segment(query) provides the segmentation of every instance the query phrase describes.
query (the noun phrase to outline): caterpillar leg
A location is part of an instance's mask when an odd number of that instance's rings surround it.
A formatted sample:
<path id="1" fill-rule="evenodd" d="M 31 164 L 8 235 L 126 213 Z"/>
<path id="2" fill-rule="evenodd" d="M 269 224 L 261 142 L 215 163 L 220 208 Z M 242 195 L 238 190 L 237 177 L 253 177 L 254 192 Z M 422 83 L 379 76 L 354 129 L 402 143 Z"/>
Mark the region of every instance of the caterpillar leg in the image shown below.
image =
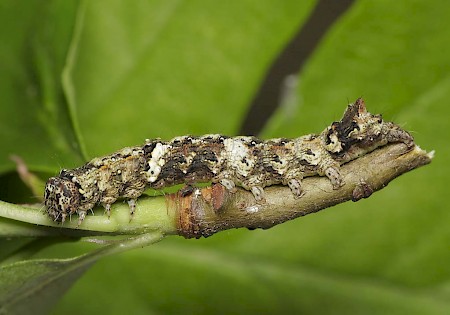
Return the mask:
<path id="1" fill-rule="evenodd" d="M 326 176 L 330 181 L 332 185 L 334 190 L 338 189 L 344 185 L 344 180 L 340 172 L 340 164 L 335 161 L 329 154 L 321 153 L 322 158 L 318 164 L 317 163 L 318 169 L 318 174 L 321 176 Z"/>
<path id="2" fill-rule="evenodd" d="M 87 212 L 86 210 L 82 210 L 81 212 L 79 209 L 78 214 L 79 218 L 78 219 L 77 225 L 76 227 L 78 228 L 84 220 L 86 216 Z"/>
<path id="3" fill-rule="evenodd" d="M 61 212 L 61 223 L 64 223 L 66 219 L 67 215 L 67 214 L 63 212 L 62 214 Z M 54 221 L 58 221 L 59 217 L 59 213 L 58 215 L 54 220 Z"/>
<path id="4" fill-rule="evenodd" d="M 105 212 L 109 220 L 111 213 L 111 204 L 109 203 L 105 203 L 107 204 L 103 204 L 104 208 L 105 208 Z"/>
<path id="5" fill-rule="evenodd" d="M 296 178 L 291 178 L 293 179 L 289 179 L 287 183 L 293 194 L 295 198 L 299 198 L 303 196 L 305 193 L 301 186 L 301 180 Z"/>
<path id="6" fill-rule="evenodd" d="M 232 180 L 225 178 L 221 179 L 219 181 L 220 185 L 221 184 L 228 190 L 231 192 L 236 192 L 236 189 L 235 184 Z"/>
<path id="7" fill-rule="evenodd" d="M 294 196 L 294 198 L 298 198 L 302 197 L 305 193 L 305 192 L 302 187 L 301 182 L 303 178 L 303 172 L 299 169 L 295 169 L 287 172 L 281 183 L 284 185 L 288 185 L 291 190 L 291 191 Z"/>
<path id="8" fill-rule="evenodd" d="M 339 171 L 339 167 L 334 165 L 325 169 L 324 174 L 325 175 L 328 177 L 332 185 L 334 190 L 338 189 L 344 185 L 344 181 L 342 176 Z"/>
<path id="9" fill-rule="evenodd" d="M 259 203 L 264 203 L 266 202 L 265 195 L 263 187 L 259 186 L 252 186 L 250 189 L 254 196 L 256 201 Z"/>
<path id="10" fill-rule="evenodd" d="M 266 203 L 265 194 L 262 184 L 261 178 L 257 176 L 250 176 L 244 180 L 240 185 L 245 189 L 252 192 L 253 195 L 257 203 L 262 204 Z"/>
<path id="11" fill-rule="evenodd" d="M 112 196 L 105 193 L 104 193 L 105 195 L 101 198 L 100 202 L 103 206 L 105 210 L 105 212 L 109 220 L 111 213 L 111 206 L 115 201 L 116 203 L 117 198 Z"/>
<path id="12" fill-rule="evenodd" d="M 253 181 L 252 180 L 248 181 L 246 181 L 241 184 L 240 185 L 245 189 L 251 191 L 254 196 L 256 201 L 260 203 L 265 203 L 265 196 L 264 192 L 263 187 L 259 186 L 260 185 L 255 185 L 255 183 L 248 183 Z M 236 184 L 231 180 L 227 178 L 223 178 L 218 181 L 218 182 L 223 185 L 226 189 L 232 193 L 236 192 Z"/>
<path id="13" fill-rule="evenodd" d="M 130 210 L 130 221 L 131 221 L 135 211 L 136 207 L 136 199 L 130 199 L 129 198 L 128 203 Z"/>

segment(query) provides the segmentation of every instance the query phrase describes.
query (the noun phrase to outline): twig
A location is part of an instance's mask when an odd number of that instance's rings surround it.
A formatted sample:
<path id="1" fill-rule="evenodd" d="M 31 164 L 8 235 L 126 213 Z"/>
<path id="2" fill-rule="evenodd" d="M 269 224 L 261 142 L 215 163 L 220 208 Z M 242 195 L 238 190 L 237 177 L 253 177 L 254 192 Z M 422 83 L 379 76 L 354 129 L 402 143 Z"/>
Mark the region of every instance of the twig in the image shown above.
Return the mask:
<path id="1" fill-rule="evenodd" d="M 412 150 L 408 150 L 406 145 L 400 143 L 385 146 L 342 166 L 341 172 L 345 180 L 345 185 L 335 191 L 326 177 L 310 177 L 303 180 L 302 184 L 306 194 L 300 198 L 295 198 L 289 188 L 284 186 L 275 186 L 266 188 L 266 203 L 256 204 L 253 194 L 240 188 L 236 193 L 231 193 L 221 185 L 215 185 L 201 189 L 197 187 L 191 195 L 183 197 L 179 194 L 167 195 L 168 209 L 172 212 L 176 219 L 178 234 L 188 238 L 194 238 L 207 237 L 226 229 L 245 227 L 251 229 L 261 228 L 266 229 L 295 218 L 319 211 L 325 208 L 350 200 L 356 201 L 362 198 L 367 198 L 374 192 L 383 188 L 393 179 L 408 171 L 430 163 L 434 152 L 428 153 L 415 146 Z"/>

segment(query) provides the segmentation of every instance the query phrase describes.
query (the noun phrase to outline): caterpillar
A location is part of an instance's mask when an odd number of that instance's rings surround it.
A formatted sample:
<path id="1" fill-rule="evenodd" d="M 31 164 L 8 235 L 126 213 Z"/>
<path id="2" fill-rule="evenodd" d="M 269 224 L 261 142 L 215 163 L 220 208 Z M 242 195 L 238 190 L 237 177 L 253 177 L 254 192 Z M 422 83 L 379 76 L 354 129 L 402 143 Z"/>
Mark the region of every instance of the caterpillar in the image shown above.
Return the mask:
<path id="1" fill-rule="evenodd" d="M 128 200 L 131 216 L 135 210 L 137 198 L 148 188 L 160 189 L 179 184 L 191 185 L 202 182 L 219 183 L 232 192 L 237 185 L 252 192 L 257 203 L 265 203 L 264 187 L 280 184 L 289 186 L 294 196 L 299 199 L 304 193 L 301 182 L 303 178 L 316 175 L 328 177 L 334 190 L 345 184 L 339 170 L 341 165 L 368 153 L 381 146 L 394 142 L 404 142 L 410 149 L 415 145 L 411 135 L 392 122 L 385 122 L 380 115 L 372 115 L 366 109 L 364 101 L 360 98 L 347 107 L 341 120 L 334 122 L 319 134 L 312 134 L 292 139 L 278 138 L 264 141 L 252 136 L 229 137 L 217 134 L 211 134 L 198 137 L 190 136 L 181 136 L 168 141 L 158 139 L 148 140 L 141 146 L 127 147 L 109 155 L 96 158 L 82 166 L 71 170 L 62 169 L 58 176 L 50 178 L 46 183 L 44 201 L 49 216 L 55 221 L 62 222 L 75 213 L 79 215 L 78 226 L 82 223 L 88 211 L 101 204 L 109 217 L 112 204 L 120 197 Z"/>

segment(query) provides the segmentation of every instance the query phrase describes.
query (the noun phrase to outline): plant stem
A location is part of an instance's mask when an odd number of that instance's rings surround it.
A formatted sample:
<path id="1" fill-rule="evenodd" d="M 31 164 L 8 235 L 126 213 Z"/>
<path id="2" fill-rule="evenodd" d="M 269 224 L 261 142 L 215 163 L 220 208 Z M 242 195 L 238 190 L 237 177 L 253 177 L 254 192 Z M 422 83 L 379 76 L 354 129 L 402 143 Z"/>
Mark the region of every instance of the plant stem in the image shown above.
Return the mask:
<path id="1" fill-rule="evenodd" d="M 345 185 L 334 191 L 328 178 L 315 176 L 306 178 L 301 182 L 306 194 L 297 200 L 287 186 L 274 186 L 266 188 L 266 203 L 257 204 L 253 196 L 250 192 L 240 189 L 235 193 L 231 193 L 221 185 L 216 185 L 201 189 L 196 189 L 192 195 L 185 197 L 170 195 L 166 197 L 169 201 L 169 208 L 176 208 L 178 234 L 188 238 L 207 237 L 226 229 L 245 227 L 251 229 L 260 228 L 267 229 L 283 222 L 318 211 L 349 200 L 357 200 L 368 197 L 374 192 L 383 188 L 392 180 L 402 174 L 416 168 L 430 163 L 434 153 L 427 153 L 416 146 L 411 151 L 403 144 L 391 144 L 383 147 L 342 166 L 341 173 L 345 180 Z"/>

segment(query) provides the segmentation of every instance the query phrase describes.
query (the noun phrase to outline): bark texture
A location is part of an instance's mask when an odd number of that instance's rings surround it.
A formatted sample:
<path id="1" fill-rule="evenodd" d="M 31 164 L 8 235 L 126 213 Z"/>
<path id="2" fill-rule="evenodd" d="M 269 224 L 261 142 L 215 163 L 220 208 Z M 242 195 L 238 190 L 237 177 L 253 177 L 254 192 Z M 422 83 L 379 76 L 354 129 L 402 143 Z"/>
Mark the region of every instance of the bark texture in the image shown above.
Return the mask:
<path id="1" fill-rule="evenodd" d="M 302 183 L 306 194 L 299 198 L 295 198 L 288 186 L 274 186 L 266 188 L 266 203 L 257 203 L 252 193 L 238 187 L 237 192 L 231 192 L 219 184 L 204 188 L 195 188 L 192 194 L 188 196 L 177 194 L 167 195 L 168 209 L 174 212 L 178 234 L 188 238 L 208 237 L 216 233 L 227 229 L 245 227 L 251 229 L 261 228 L 267 229 L 283 222 L 324 209 L 349 200 L 355 201 L 368 197 L 374 192 L 386 187 L 388 183 L 397 177 L 411 170 L 430 163 L 434 152 L 428 153 L 416 146 L 410 151 L 405 144 L 399 143 L 385 146 L 342 166 L 341 172 L 345 181 L 344 185 L 338 189 L 333 188 L 328 178 L 316 176 L 305 178 Z"/>

